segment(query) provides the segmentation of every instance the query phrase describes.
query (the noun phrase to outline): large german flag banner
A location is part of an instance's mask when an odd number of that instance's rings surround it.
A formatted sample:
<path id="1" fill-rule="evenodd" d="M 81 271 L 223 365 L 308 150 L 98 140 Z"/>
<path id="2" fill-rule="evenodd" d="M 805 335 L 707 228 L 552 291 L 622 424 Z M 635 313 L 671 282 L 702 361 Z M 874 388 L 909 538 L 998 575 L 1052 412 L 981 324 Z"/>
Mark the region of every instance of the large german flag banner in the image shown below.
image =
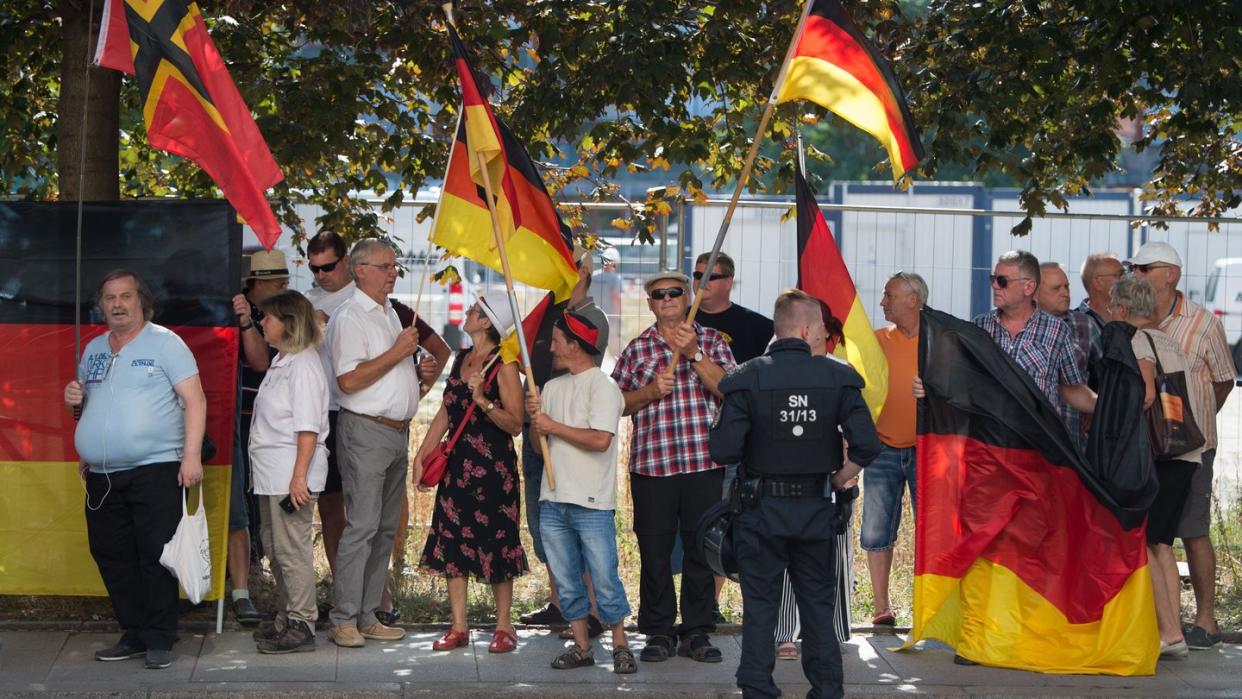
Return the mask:
<path id="1" fill-rule="evenodd" d="M 1118 501 L 1095 468 L 1085 461 L 1053 408 L 1025 371 L 1003 353 L 980 327 L 925 308 L 920 328 L 919 364 L 927 395 L 919 407 L 914 623 L 908 646 L 923 638 L 936 638 L 954 647 L 961 656 L 981 664 L 1049 673 L 1144 675 L 1154 673 L 1159 645 L 1143 522 L 1154 491 L 1150 483 L 1128 501 Z M 1133 413 L 1126 423 L 1141 424 L 1141 401 L 1133 400 L 1135 385 L 1141 397 L 1141 379 L 1132 354 L 1116 367 L 1117 385 L 1128 384 L 1123 390 L 1102 390 L 1097 408 Z"/>
<path id="2" fill-rule="evenodd" d="M 798 235 L 798 288 L 823 301 L 842 322 L 845 342 L 834 349 L 834 354 L 846 360 L 864 379 L 865 383 L 862 393 L 874 420 L 878 418 L 886 399 L 888 388 L 888 368 L 885 356 L 834 238 L 799 166 L 796 171 L 796 200 Z"/>
<path id="3" fill-rule="evenodd" d="M 6 293 L 0 296 L 0 366 L 5 367 L 0 385 L 0 594 L 101 596 L 107 594 L 87 546 L 83 487 L 74 446 L 75 421 L 63 403 L 63 388 L 75 376 L 75 203 L 0 202 L 0 278 L 6 280 Z M 241 230 L 234 211 L 223 201 L 135 201 L 84 205 L 82 253 L 82 346 L 106 330 L 94 301 L 95 291 L 105 271 L 122 266 L 140 274 L 156 296 L 156 322 L 175 331 L 193 351 L 208 403 L 207 432 L 217 445 L 217 455 L 205 465 L 204 491 L 213 559 L 213 587 L 208 599 L 223 595 L 239 340 L 230 301 L 239 284 Z"/>
<path id="4" fill-rule="evenodd" d="M 136 76 L 149 141 L 153 147 L 193 160 L 209 175 L 268 250 L 273 247 L 282 232 L 263 192 L 284 179 L 212 40 L 196 3 L 180 0 L 106 0 L 94 62 Z"/>
<path id="5" fill-rule="evenodd" d="M 479 88 L 467 54 L 453 27 L 449 29 L 464 98 L 430 240 L 454 255 L 467 257 L 495 270 L 502 269 L 483 186 L 478 152 L 485 161 L 513 278 L 528 285 L 553 291 L 558 301 L 566 299 L 579 279 L 573 262 L 571 231 L 561 220 L 541 178 L 523 145 L 494 114 Z"/>
<path id="6" fill-rule="evenodd" d="M 911 170 L 924 155 L 920 135 L 911 118 L 904 94 L 887 61 L 863 34 L 838 0 L 806 0 L 814 3 L 800 36 L 796 38 L 796 48 L 777 101 L 781 103 L 797 99 L 809 100 L 835 113 L 878 139 L 888 152 L 895 181 Z"/>

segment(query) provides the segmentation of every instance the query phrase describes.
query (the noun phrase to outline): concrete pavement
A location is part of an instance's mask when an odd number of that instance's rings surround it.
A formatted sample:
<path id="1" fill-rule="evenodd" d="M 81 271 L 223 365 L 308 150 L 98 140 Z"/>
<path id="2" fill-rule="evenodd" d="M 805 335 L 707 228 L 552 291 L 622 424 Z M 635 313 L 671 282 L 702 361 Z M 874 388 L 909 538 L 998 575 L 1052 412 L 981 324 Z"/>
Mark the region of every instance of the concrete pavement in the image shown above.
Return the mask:
<path id="1" fill-rule="evenodd" d="M 564 644 L 551 631 L 521 631 L 518 651 L 504 656 L 487 653 L 490 632 L 474 632 L 471 647 L 435 654 L 430 645 L 440 632 L 411 632 L 401 643 L 370 642 L 364 649 L 338 649 L 320 631 L 316 652 L 277 656 L 258 655 L 248 632 L 228 631 L 221 635 L 184 631 L 174 651 L 174 665 L 163 671 L 144 670 L 141 660 L 107 663 L 93 661 L 93 652 L 116 641 L 117 633 L 89 631 L 0 631 L 0 696 L 162 698 L 207 694 L 252 697 L 281 695 L 307 697 L 470 697 L 535 696 L 546 699 L 624 694 L 648 697 L 740 697 L 732 681 L 740 653 L 740 636 L 721 634 L 714 637 L 725 655 L 722 665 L 704 665 L 680 657 L 658 664 L 640 662 L 637 675 L 614 676 L 607 646 L 596 648 L 596 667 L 557 672 L 547 666 Z M 894 636 L 854 636 L 845 655 L 846 691 L 851 696 L 884 697 L 932 696 L 941 697 L 1242 697 L 1242 646 L 1228 645 L 1215 652 L 1194 652 L 1186 662 L 1162 662 L 1154 677 L 1057 676 L 952 664 L 952 650 L 934 643 L 912 653 L 892 653 L 902 640 Z M 802 696 L 808 691 L 798 663 L 779 660 L 775 677 L 787 696 Z"/>

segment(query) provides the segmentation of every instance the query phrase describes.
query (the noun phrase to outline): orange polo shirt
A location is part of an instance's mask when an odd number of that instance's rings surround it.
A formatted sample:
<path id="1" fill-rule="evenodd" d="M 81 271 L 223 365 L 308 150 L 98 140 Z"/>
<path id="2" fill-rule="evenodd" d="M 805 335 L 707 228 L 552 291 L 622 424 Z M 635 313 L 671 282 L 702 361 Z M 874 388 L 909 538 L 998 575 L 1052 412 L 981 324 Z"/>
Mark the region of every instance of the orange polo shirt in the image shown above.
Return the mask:
<path id="1" fill-rule="evenodd" d="M 916 401 L 912 392 L 913 380 L 917 372 L 918 334 L 908 338 L 895 325 L 874 331 L 888 364 L 888 391 L 884 406 L 876 423 L 877 432 L 882 442 L 891 447 L 900 448 L 914 447 L 916 440 Z"/>

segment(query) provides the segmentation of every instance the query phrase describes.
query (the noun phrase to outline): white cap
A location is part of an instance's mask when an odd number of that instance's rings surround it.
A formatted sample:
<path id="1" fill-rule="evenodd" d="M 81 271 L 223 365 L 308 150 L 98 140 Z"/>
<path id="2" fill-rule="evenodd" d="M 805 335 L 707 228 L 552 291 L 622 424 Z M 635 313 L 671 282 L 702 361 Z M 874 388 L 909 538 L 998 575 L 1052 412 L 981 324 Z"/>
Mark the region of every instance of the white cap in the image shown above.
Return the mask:
<path id="1" fill-rule="evenodd" d="M 483 294 L 479 294 L 477 301 L 481 309 L 503 339 L 514 326 L 514 319 L 508 299 L 503 295 L 497 295 L 490 299 Z"/>
<path id="2" fill-rule="evenodd" d="M 620 260 L 620 255 L 618 251 L 615 247 L 609 247 L 604 249 L 600 253 L 600 259 L 602 264 L 619 264 Z"/>
<path id="3" fill-rule="evenodd" d="M 1160 241 L 1152 241 L 1142 246 L 1133 257 L 1125 262 L 1129 265 L 1145 265 L 1155 263 L 1165 263 L 1182 268 L 1182 261 L 1179 254 L 1170 244 Z"/>

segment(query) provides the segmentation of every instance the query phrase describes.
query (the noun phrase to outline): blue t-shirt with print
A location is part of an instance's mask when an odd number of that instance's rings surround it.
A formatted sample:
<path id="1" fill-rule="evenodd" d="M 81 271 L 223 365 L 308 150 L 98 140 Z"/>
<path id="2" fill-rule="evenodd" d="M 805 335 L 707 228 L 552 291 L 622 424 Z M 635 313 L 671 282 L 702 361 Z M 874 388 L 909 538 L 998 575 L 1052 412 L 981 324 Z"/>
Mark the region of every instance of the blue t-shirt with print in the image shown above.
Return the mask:
<path id="1" fill-rule="evenodd" d="M 181 338 L 165 327 L 147 323 L 137 336 L 113 356 L 108 344 L 108 333 L 95 338 L 87 346 L 78 368 L 78 380 L 82 383 L 86 397 L 82 414 L 75 433 L 75 446 L 81 459 L 96 473 L 121 471 L 152 463 L 181 461 L 184 439 L 184 411 L 173 386 L 199 373 L 194 356 Z"/>

